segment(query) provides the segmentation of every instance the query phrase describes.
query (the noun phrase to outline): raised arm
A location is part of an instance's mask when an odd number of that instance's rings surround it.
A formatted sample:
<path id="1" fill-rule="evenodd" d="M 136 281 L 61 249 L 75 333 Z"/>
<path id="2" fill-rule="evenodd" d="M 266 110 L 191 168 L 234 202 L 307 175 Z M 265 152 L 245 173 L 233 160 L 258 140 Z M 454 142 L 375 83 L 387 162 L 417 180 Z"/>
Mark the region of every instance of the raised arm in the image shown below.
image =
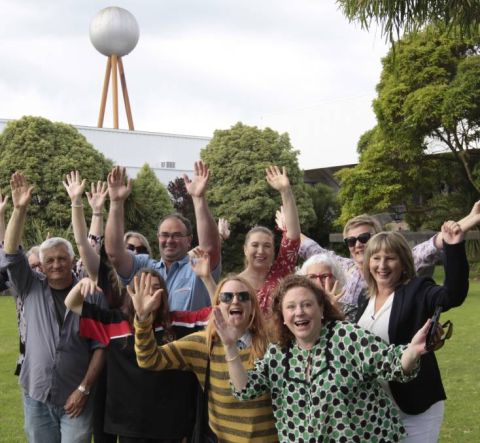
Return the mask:
<path id="1" fill-rule="evenodd" d="M 8 196 L 2 196 L 1 191 L 0 194 L 0 242 L 3 242 L 5 237 L 5 215 L 8 198 Z"/>
<path id="2" fill-rule="evenodd" d="M 78 250 L 80 256 L 88 274 L 92 279 L 96 280 L 98 273 L 100 262 L 100 258 L 94 247 L 88 242 L 87 229 L 84 213 L 82 198 L 85 188 L 86 179 L 81 179 L 79 171 L 73 171 L 67 174 L 63 184 L 71 200 L 72 220 L 72 224 L 75 240 Z"/>
<path id="3" fill-rule="evenodd" d="M 66 307 L 76 314 L 81 315 L 83 306 L 84 299 L 89 295 L 102 290 L 96 286 L 96 282 L 88 278 L 84 278 L 72 288 L 65 299 L 65 303 Z"/>
<path id="4" fill-rule="evenodd" d="M 183 175 L 187 192 L 191 195 L 194 207 L 199 245 L 200 248 L 210 256 L 210 264 L 212 270 L 216 268 L 220 260 L 220 240 L 217 226 L 208 206 L 205 195 L 207 189 L 210 173 L 208 167 L 201 161 L 197 161 L 194 166 L 195 170 L 194 175 L 191 181 L 186 174 Z"/>
<path id="5" fill-rule="evenodd" d="M 97 183 L 91 182 L 91 191 L 86 193 L 89 205 L 92 210 L 92 216 L 89 233 L 88 235 L 89 239 L 94 239 L 98 243 L 104 237 L 104 219 L 103 214 L 106 198 L 108 195 L 108 187 L 106 182 L 97 181 Z"/>
<path id="6" fill-rule="evenodd" d="M 480 223 L 480 199 L 473 206 L 469 214 L 460 220 L 458 222 L 461 230 L 465 233 Z M 437 249 L 441 249 L 443 246 L 443 233 L 441 229 L 440 231 L 436 236 L 434 243 Z"/>
<path id="7" fill-rule="evenodd" d="M 227 361 L 230 379 L 236 390 L 240 391 L 246 387 L 248 379 L 248 375 L 247 372 L 243 366 L 237 347 L 238 333 L 234 327 L 228 325 L 219 307 L 218 306 L 214 308 L 214 322 L 216 331 L 221 339 L 225 350 L 225 361 Z"/>
<path id="8" fill-rule="evenodd" d="M 208 254 L 197 247 L 189 252 L 190 258 L 190 264 L 193 270 L 197 276 L 201 279 L 208 291 L 212 305 L 213 303 L 213 299 L 216 288 L 216 283 L 211 273 L 210 259 Z"/>
<path id="9" fill-rule="evenodd" d="M 124 203 L 130 194 L 132 189 L 132 183 L 130 179 L 127 179 L 125 169 L 117 166 L 112 169 L 108 176 L 108 190 L 110 201 L 110 206 L 105 233 L 105 248 L 111 262 L 117 272 L 122 276 L 127 277 L 131 274 L 133 266 L 133 258 L 127 251 L 124 245 L 123 239 L 124 231 Z"/>
<path id="10" fill-rule="evenodd" d="M 17 252 L 23 235 L 27 209 L 32 196 L 33 186 L 29 185 L 25 176 L 20 172 L 15 172 L 11 178 L 10 183 L 12 194 L 12 201 L 14 208 L 10 219 L 6 228 L 4 246 L 5 253 L 10 254 Z"/>
<path id="11" fill-rule="evenodd" d="M 277 166 L 272 166 L 266 169 L 266 179 L 270 186 L 278 191 L 281 195 L 287 239 L 296 240 L 300 238 L 301 229 L 295 200 L 289 180 L 284 167 L 280 170 Z"/>

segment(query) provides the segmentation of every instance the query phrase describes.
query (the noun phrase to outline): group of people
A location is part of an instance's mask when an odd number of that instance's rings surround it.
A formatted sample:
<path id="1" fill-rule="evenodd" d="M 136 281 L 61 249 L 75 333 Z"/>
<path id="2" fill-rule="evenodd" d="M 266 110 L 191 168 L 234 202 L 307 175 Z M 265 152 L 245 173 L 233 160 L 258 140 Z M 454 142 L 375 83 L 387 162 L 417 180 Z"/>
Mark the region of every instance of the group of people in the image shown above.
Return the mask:
<path id="1" fill-rule="evenodd" d="M 160 220 L 157 233 L 161 258 L 154 260 L 147 239 L 138 232 L 124 232 L 124 204 L 133 188 L 122 167 L 112 168 L 106 183 L 93 182 L 86 198 L 92 209 L 92 221 L 88 232 L 83 205 L 86 182 L 77 170 L 68 174 L 63 183 L 71 201 L 72 223 L 80 263 L 73 273 L 74 251 L 69 241 L 56 237 L 48 239 L 27 256 L 22 247 L 22 236 L 33 188 L 22 173 L 14 173 L 10 182 L 13 213 L 3 233 L 2 222 L 6 200 L 0 197 L 0 233 L 4 240 L 1 257 L 2 278 L 16 300 L 21 338 L 20 382 L 23 392 L 26 434 L 30 442 L 89 442 L 93 431 L 95 442 L 151 443 L 222 442 L 342 442 L 385 441 L 437 442 L 446 398 L 434 352 L 427 343 L 432 315 L 437 308 L 444 311 L 461 305 L 467 296 L 469 269 L 464 247 L 464 233 L 480 222 L 480 203 L 462 221 L 446 221 L 439 232 L 428 241 L 411 249 L 401 233 L 384 231 L 374 218 L 363 214 L 347 222 L 343 235 L 351 258 L 340 257 L 302 235 L 295 200 L 286 171 L 275 166 L 266 169 L 266 182 L 281 195 L 282 207 L 276 218 L 283 237 L 276 255 L 274 232 L 263 226 L 253 227 L 244 238 L 245 269 L 221 279 L 221 243 L 229 234 L 223 221 L 217 226 L 206 201 L 210 171 L 202 161 L 196 162 L 192 179 L 184 175 L 186 188 L 193 201 L 199 246 L 192 247 L 192 222 L 179 214 L 170 214 Z M 430 277 L 419 277 L 416 272 L 440 259 L 444 262 L 445 284 L 439 287 Z M 435 343 L 442 342 L 443 329 L 434 330 Z M 104 228 L 104 209 L 107 196 L 110 201 L 107 220 Z M 298 255 L 307 259 L 297 271 Z"/>

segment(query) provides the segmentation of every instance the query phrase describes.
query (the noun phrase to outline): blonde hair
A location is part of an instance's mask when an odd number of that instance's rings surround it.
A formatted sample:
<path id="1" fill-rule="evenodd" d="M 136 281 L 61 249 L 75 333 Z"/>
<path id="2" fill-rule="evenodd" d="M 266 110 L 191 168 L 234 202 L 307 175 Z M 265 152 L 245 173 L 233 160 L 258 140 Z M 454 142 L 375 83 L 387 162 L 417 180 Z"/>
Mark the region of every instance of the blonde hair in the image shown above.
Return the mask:
<path id="1" fill-rule="evenodd" d="M 268 344 L 268 340 L 265 325 L 255 291 L 248 281 L 238 275 L 229 275 L 221 280 L 217 286 L 212 302 L 212 307 L 214 308 L 220 304 L 219 298 L 222 288 L 227 281 L 237 281 L 245 286 L 250 295 L 252 309 L 252 313 L 248 329 L 252 336 L 252 350 L 250 354 L 249 362 L 252 363 L 255 359 L 263 357 Z M 214 324 L 214 314 L 212 309 L 206 329 L 207 345 L 208 352 L 211 353 L 213 343 L 219 339 Z"/>
<path id="2" fill-rule="evenodd" d="M 367 284 L 368 292 L 369 297 L 378 294 L 378 289 L 377 284 L 370 271 L 369 261 L 372 256 L 382 250 L 391 253 L 395 253 L 399 258 L 402 269 L 402 273 L 398 284 L 402 284 L 416 276 L 413 256 L 411 249 L 403 235 L 395 231 L 383 231 L 373 236 L 368 242 L 364 252 L 363 272 L 365 280 Z"/>
<path id="3" fill-rule="evenodd" d="M 378 233 L 382 231 L 382 227 L 378 220 L 374 217 L 367 214 L 362 214 L 347 221 L 344 227 L 343 232 L 343 236 L 346 237 L 349 230 L 353 228 L 357 227 L 361 225 L 369 225 L 372 230 L 374 234 Z"/>

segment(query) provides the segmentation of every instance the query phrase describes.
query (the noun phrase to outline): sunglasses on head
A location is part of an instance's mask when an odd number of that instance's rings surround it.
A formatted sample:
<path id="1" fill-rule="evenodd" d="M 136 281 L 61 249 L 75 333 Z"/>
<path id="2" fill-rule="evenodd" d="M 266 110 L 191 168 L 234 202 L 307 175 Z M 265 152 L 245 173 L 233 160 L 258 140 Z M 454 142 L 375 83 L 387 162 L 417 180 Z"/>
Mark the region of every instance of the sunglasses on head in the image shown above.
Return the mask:
<path id="1" fill-rule="evenodd" d="M 137 254 L 148 254 L 148 250 L 144 245 L 136 246 L 132 244 L 127 243 L 126 248 L 131 251 L 136 253 Z"/>
<path id="2" fill-rule="evenodd" d="M 250 293 L 247 291 L 242 291 L 238 292 L 222 292 L 219 294 L 219 298 L 221 302 L 226 303 L 231 303 L 233 300 L 234 296 L 236 296 L 238 301 L 241 302 L 245 302 L 250 300 Z"/>
<path id="3" fill-rule="evenodd" d="M 371 237 L 373 235 L 369 232 L 365 232 L 356 237 L 352 236 L 344 238 L 344 241 L 348 248 L 349 247 L 354 247 L 357 241 L 358 241 L 363 244 L 366 244 Z"/>

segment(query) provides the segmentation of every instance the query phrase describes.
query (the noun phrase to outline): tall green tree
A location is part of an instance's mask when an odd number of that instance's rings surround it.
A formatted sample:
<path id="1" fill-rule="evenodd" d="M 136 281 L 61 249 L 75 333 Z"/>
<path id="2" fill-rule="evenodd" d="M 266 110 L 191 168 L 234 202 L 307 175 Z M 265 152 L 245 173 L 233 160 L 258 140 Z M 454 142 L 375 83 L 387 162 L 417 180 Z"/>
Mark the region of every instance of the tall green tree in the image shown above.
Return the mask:
<path id="1" fill-rule="evenodd" d="M 302 229 L 308 229 L 316 220 L 311 201 L 303 182 L 303 174 L 298 165 L 298 151 L 294 150 L 287 134 L 280 134 L 268 128 L 262 129 L 237 123 L 228 130 L 216 130 L 211 141 L 201 152 L 201 157 L 209 167 L 212 175 L 207 198 L 215 216 L 227 218 L 231 225 L 232 235 L 224 246 L 223 257 L 224 269 L 230 271 L 239 270 L 243 261 L 243 244 L 245 233 L 256 224 L 274 227 L 274 215 L 280 204 L 280 197 L 276 191 L 270 188 L 265 179 L 265 168 L 270 165 L 285 166 L 296 198 Z"/>
<path id="2" fill-rule="evenodd" d="M 9 180 L 13 172 L 20 170 L 26 174 L 30 182 L 35 185 L 33 197 L 29 209 L 24 239 L 27 247 L 45 238 L 45 234 L 68 236 L 68 230 L 71 220 L 70 201 L 62 184 L 65 174 L 73 170 L 80 170 L 83 177 L 89 180 L 104 180 L 112 166 L 111 161 L 107 159 L 98 151 L 72 126 L 62 123 L 54 123 L 44 118 L 28 116 L 8 123 L 0 138 L 0 185 L 4 193 L 10 193 Z"/>
<path id="3" fill-rule="evenodd" d="M 148 164 L 144 164 L 138 173 L 133 183 L 132 196 L 127 200 L 126 217 L 126 229 L 139 232 L 146 236 L 149 241 L 153 254 L 158 255 L 159 251 L 158 246 L 157 233 L 159 220 L 166 215 L 173 212 L 173 206 L 166 188 L 158 179 L 153 171 Z"/>
<path id="4" fill-rule="evenodd" d="M 420 30 L 429 24 L 453 30 L 457 34 L 470 36 L 475 35 L 480 35 L 480 2 L 469 0 L 373 0 L 337 0 L 336 2 L 346 17 L 351 21 L 359 22 L 363 28 L 369 29 L 372 24 L 380 25 L 383 35 L 387 36 L 392 42 L 404 32 L 408 33 Z"/>
<path id="5" fill-rule="evenodd" d="M 426 211 L 435 210 L 435 204 L 427 205 L 425 199 L 441 191 L 441 183 L 461 189 L 468 197 L 462 211 L 466 211 L 477 196 L 480 189 L 477 170 L 478 145 L 480 125 L 480 57 L 478 53 L 478 41 L 445 34 L 435 30 L 411 34 L 399 41 L 397 47 L 384 58 L 381 79 L 377 87 L 378 95 L 373 103 L 378 125 L 363 135 L 359 142 L 360 163 L 356 168 L 339 172 L 342 185 L 340 195 L 342 206 L 342 222 L 361 212 L 381 212 L 393 205 L 406 205 L 410 224 L 418 226 Z M 460 180 L 452 178 L 451 170 L 462 176 Z M 446 153 L 441 155 L 429 155 L 440 152 Z"/>

